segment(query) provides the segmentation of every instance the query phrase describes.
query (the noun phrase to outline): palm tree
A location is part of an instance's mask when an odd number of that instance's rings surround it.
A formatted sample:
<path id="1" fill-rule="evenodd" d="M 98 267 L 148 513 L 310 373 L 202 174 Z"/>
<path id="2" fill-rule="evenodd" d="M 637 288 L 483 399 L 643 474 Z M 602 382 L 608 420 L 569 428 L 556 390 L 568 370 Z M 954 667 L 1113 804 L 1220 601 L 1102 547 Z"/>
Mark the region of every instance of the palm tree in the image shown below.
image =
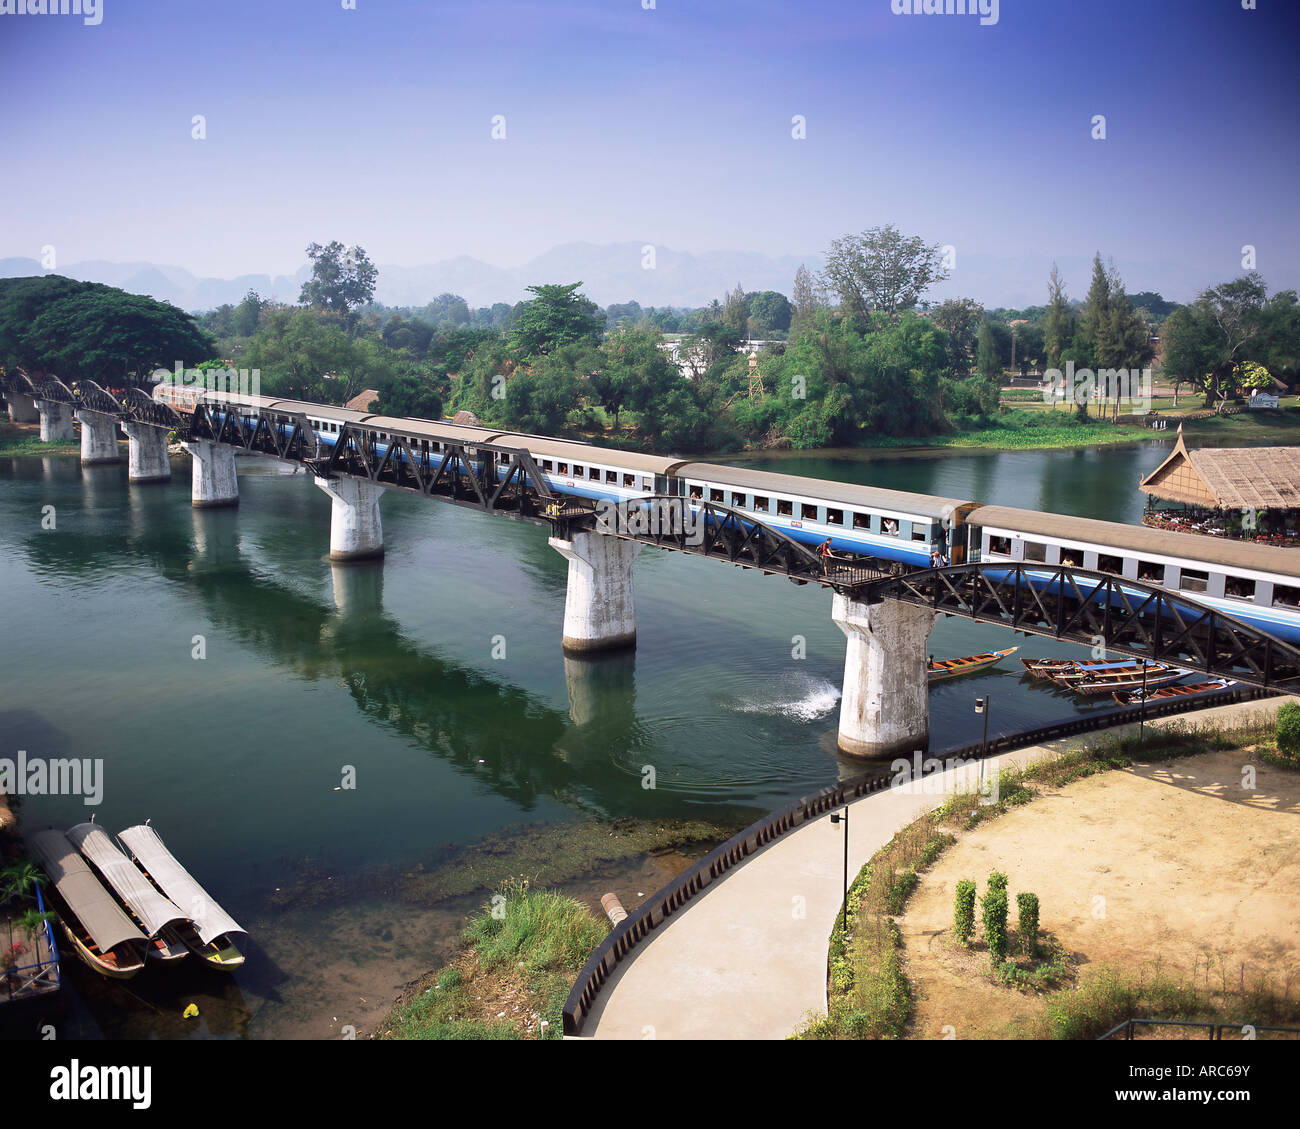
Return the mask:
<path id="1" fill-rule="evenodd" d="M 30 899 L 34 896 L 32 892 L 37 883 L 46 881 L 45 876 L 35 862 L 27 857 L 0 870 L 0 902 L 8 902 L 20 899 Z"/>

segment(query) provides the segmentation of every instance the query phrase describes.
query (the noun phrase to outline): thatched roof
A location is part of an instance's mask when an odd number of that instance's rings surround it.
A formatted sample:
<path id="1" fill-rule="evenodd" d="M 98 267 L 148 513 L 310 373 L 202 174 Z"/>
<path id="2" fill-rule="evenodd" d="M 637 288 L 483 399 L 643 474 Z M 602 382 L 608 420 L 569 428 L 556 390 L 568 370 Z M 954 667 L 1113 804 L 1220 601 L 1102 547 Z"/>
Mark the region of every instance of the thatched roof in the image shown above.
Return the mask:
<path id="1" fill-rule="evenodd" d="M 1187 450 L 1180 429 L 1178 442 L 1168 458 L 1138 485 L 1144 493 L 1163 499 L 1198 506 L 1222 509 L 1300 509 L 1300 447 L 1260 447 Z"/>
<path id="2" fill-rule="evenodd" d="M 477 427 L 482 426 L 477 416 L 473 412 L 466 410 L 459 410 L 452 418 L 451 422 L 456 425 Z"/>
<path id="3" fill-rule="evenodd" d="M 372 411 L 372 405 L 379 399 L 379 390 L 369 389 L 363 391 L 342 405 L 345 409 L 364 412 Z"/>

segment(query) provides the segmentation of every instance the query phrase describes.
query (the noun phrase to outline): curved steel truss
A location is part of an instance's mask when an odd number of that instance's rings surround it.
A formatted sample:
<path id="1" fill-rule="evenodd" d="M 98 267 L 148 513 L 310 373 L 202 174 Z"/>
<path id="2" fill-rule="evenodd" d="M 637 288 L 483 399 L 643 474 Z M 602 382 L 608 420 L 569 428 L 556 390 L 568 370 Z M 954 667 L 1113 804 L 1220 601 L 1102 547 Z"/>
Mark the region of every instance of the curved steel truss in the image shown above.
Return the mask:
<path id="1" fill-rule="evenodd" d="M 154 400 L 150 395 L 135 387 L 129 387 L 125 390 L 122 401 L 124 419 L 185 434 L 187 423 L 186 419 L 177 413 L 170 405 Z"/>
<path id="2" fill-rule="evenodd" d="M 93 380 L 83 379 L 77 380 L 76 389 L 79 405 L 82 409 L 116 417 L 123 417 L 126 413 L 125 406 Z"/>
<path id="3" fill-rule="evenodd" d="M 201 403 L 195 407 L 192 415 L 182 417 L 188 420 L 187 438 L 237 446 L 245 450 L 305 463 L 318 458 L 321 452 L 319 441 L 305 414 L 262 409 L 218 410 Z"/>
<path id="4" fill-rule="evenodd" d="M 869 602 L 890 598 L 982 622 L 1000 623 L 1015 630 L 1106 649 L 1124 655 L 1158 661 L 1270 689 L 1300 691 L 1300 648 L 1182 594 L 1110 574 L 1057 565 L 1026 565 L 1007 562 L 971 564 L 915 572 L 871 583 L 854 593 Z"/>
<path id="5" fill-rule="evenodd" d="M 52 376 L 46 376 L 34 381 L 28 381 L 36 388 L 36 399 L 43 401 L 76 406 L 80 405 L 79 397 L 71 389 L 56 377 Z"/>

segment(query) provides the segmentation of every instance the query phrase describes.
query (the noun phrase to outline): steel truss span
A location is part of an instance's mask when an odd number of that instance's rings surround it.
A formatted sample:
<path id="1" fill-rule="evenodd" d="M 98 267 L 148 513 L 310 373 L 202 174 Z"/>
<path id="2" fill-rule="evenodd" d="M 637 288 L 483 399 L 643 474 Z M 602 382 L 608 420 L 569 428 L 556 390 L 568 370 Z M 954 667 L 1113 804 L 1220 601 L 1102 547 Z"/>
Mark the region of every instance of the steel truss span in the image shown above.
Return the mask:
<path id="1" fill-rule="evenodd" d="M 1114 575 L 1064 566 L 982 563 L 920 571 L 869 583 L 857 594 L 871 603 L 890 598 L 981 622 L 998 623 L 1023 633 L 1050 637 L 1087 646 L 1103 644 L 1108 651 L 1162 662 L 1255 686 L 1289 692 L 1300 691 L 1300 648 L 1178 593 Z"/>

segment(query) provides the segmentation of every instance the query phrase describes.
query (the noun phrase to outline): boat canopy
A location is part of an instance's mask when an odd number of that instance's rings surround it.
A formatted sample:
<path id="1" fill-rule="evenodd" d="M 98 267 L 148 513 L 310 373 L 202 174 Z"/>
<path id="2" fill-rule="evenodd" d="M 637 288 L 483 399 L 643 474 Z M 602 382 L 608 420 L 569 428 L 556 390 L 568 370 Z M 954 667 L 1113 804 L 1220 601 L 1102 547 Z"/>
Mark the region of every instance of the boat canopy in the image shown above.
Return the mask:
<path id="1" fill-rule="evenodd" d="M 33 835 L 27 842 L 60 896 L 92 939 L 101 954 L 106 954 L 125 942 L 147 943 L 147 938 L 127 916 L 92 871 L 63 832 L 56 830 L 46 830 Z"/>
<path id="2" fill-rule="evenodd" d="M 94 866 L 102 877 L 143 923 L 150 937 L 155 937 L 166 926 L 174 922 L 184 922 L 188 917 L 177 905 L 159 892 L 148 879 L 112 841 L 102 827 L 89 822 L 77 825 L 67 831 L 67 838 Z"/>
<path id="3" fill-rule="evenodd" d="M 175 905 L 193 922 L 202 942 L 208 945 L 215 937 L 232 933 L 246 933 L 168 851 L 159 835 L 149 825 L 138 825 L 121 831 L 118 837 L 139 864 Z"/>

